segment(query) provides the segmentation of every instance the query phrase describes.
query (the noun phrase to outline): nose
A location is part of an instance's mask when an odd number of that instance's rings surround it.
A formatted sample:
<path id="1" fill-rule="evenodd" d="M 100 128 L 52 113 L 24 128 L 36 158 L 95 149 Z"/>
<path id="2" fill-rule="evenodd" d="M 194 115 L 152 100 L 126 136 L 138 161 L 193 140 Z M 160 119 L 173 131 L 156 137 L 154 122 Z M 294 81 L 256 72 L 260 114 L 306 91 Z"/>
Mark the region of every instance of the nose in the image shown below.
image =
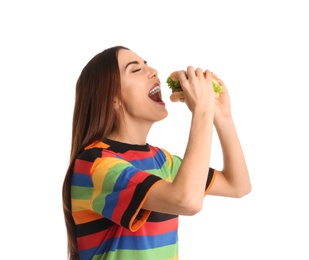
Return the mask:
<path id="1" fill-rule="evenodd" d="M 158 75 L 158 71 L 156 69 L 149 67 L 149 71 L 148 76 L 149 78 L 153 78 L 157 76 Z"/>

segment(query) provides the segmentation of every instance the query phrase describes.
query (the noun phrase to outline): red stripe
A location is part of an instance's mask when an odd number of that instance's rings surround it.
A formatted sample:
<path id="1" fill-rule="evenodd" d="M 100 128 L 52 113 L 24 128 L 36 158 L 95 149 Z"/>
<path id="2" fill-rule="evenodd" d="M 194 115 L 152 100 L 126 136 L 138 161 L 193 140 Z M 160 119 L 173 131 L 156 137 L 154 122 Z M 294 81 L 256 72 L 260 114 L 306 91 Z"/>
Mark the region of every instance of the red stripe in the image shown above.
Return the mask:
<path id="1" fill-rule="evenodd" d="M 93 248 L 99 246 L 103 241 L 107 239 L 106 236 L 107 235 L 109 230 L 105 230 L 97 233 L 81 237 L 77 238 L 78 248 L 80 250 L 85 250 L 91 248 Z"/>
<path id="2" fill-rule="evenodd" d="M 139 171 L 131 178 L 128 184 L 128 188 L 120 192 L 119 197 L 118 203 L 115 208 L 112 215 L 112 218 L 115 222 L 120 223 L 120 219 L 122 218 L 123 214 L 128 207 L 132 200 L 132 198 L 136 190 L 136 185 L 143 182 L 149 175 L 149 174 L 142 171 Z"/>
<path id="3" fill-rule="evenodd" d="M 132 232 L 127 229 L 123 229 L 123 235 L 140 236 L 151 236 L 163 234 L 173 231 L 177 230 L 178 228 L 178 218 L 174 218 L 169 220 L 161 222 L 147 222 L 142 225 L 140 229 L 139 228 L 136 232 Z"/>
<path id="4" fill-rule="evenodd" d="M 142 160 L 148 158 L 154 157 L 157 151 L 158 150 L 153 149 L 152 152 L 138 151 L 134 150 L 130 150 L 126 152 L 121 154 L 121 158 L 122 157 L 129 161 L 136 160 Z"/>
<path id="5" fill-rule="evenodd" d="M 74 172 L 82 173 L 83 174 L 90 175 L 90 171 L 93 164 L 92 162 L 84 161 L 85 160 L 76 159 L 75 162 L 74 168 Z"/>
<path id="6" fill-rule="evenodd" d="M 78 248 L 79 250 L 83 250 L 100 246 L 102 243 L 103 242 L 111 238 L 116 237 L 120 237 L 120 235 L 119 231 L 124 228 L 119 226 L 115 225 L 105 230 L 97 233 L 77 238 Z M 118 236 L 117 233 L 117 229 L 119 229 L 120 227 L 120 230 L 118 230 Z"/>
<path id="7" fill-rule="evenodd" d="M 107 150 L 103 150 L 102 153 L 102 158 L 106 157 L 110 157 L 115 158 L 116 157 L 116 153 L 112 151 Z"/>

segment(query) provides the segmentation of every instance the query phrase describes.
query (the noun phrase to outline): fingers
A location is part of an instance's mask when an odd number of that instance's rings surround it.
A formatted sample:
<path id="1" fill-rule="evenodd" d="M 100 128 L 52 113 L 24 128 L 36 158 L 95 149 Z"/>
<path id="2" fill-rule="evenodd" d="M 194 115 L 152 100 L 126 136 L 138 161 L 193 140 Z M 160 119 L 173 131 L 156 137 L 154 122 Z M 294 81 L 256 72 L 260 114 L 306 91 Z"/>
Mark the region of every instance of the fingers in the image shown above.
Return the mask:
<path id="1" fill-rule="evenodd" d="M 194 67 L 192 66 L 188 66 L 187 69 L 188 79 L 190 80 L 195 77 L 196 77 L 196 73 Z"/>
<path id="2" fill-rule="evenodd" d="M 183 70 L 182 71 L 178 71 L 178 77 L 181 85 L 183 89 L 187 89 L 193 84 L 197 84 L 198 80 L 201 84 L 206 78 L 206 82 L 207 86 L 211 85 L 212 80 L 214 80 L 218 81 L 220 85 L 222 85 L 224 89 L 225 87 L 224 82 L 220 79 L 218 79 L 217 75 L 210 71 L 211 70 L 206 70 L 204 71 L 200 68 L 196 68 L 195 70 L 193 66 L 187 66 L 187 71 Z"/>
<path id="3" fill-rule="evenodd" d="M 218 79 L 218 77 L 215 73 L 211 72 L 213 78 Z"/>
<path id="4" fill-rule="evenodd" d="M 225 82 L 224 84 L 223 80 L 219 79 L 217 80 L 220 85 L 224 87 L 225 87 Z"/>
<path id="5" fill-rule="evenodd" d="M 216 75 L 212 72 L 209 70 L 205 70 L 204 74 L 205 78 L 209 81 L 213 81 L 211 80 L 216 79 Z"/>
<path id="6" fill-rule="evenodd" d="M 196 78 L 202 79 L 205 78 L 204 75 L 203 70 L 200 68 L 196 68 L 195 70 L 193 66 L 188 66 L 187 69 L 187 75 L 188 75 L 187 77 L 189 81 L 192 80 L 194 80 Z"/>
<path id="7" fill-rule="evenodd" d="M 188 80 L 187 77 L 187 75 L 185 71 L 183 70 L 179 71 L 178 72 L 178 76 L 180 83 L 184 82 Z"/>
<path id="8" fill-rule="evenodd" d="M 196 78 L 200 78 L 200 80 L 203 76 L 203 72 L 201 68 L 197 68 L 196 71 L 193 66 L 188 66 L 187 69 L 187 71 L 181 70 L 183 71 L 178 71 L 178 77 L 182 86 L 185 85 L 185 86 L 189 84 L 189 82 L 191 82 Z"/>
<path id="9" fill-rule="evenodd" d="M 178 76 L 179 78 L 180 84 L 183 90 L 186 91 L 187 88 L 189 88 L 193 78 L 196 77 L 194 68 L 192 67 L 194 66 L 188 66 L 186 71 L 183 70 L 178 72 Z"/>
<path id="10" fill-rule="evenodd" d="M 201 68 L 197 68 L 195 72 L 197 77 L 201 79 L 201 78 L 205 78 L 204 75 L 203 70 Z"/>

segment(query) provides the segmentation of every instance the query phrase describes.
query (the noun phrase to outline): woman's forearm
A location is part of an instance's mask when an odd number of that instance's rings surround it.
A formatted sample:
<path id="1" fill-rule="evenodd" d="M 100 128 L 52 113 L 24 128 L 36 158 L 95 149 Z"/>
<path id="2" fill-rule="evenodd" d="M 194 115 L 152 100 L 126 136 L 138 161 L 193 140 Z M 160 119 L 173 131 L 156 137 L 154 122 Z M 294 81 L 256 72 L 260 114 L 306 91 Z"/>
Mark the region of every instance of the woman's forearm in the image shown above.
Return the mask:
<path id="1" fill-rule="evenodd" d="M 208 175 L 213 129 L 213 116 L 212 112 L 206 112 L 201 114 L 193 114 L 191 128 L 187 146 L 181 166 L 173 183 L 175 191 L 179 194 L 182 201 L 181 203 L 190 203 L 195 204 L 196 202 L 197 207 L 201 207 L 204 196 L 206 182 Z"/>
<path id="2" fill-rule="evenodd" d="M 232 117 L 230 116 L 215 125 L 221 145 L 222 149 L 223 157 L 224 164 L 222 172 L 226 180 L 231 187 L 234 192 L 233 197 L 241 197 L 250 192 L 251 188 L 250 180 L 246 163 L 243 151 Z"/>

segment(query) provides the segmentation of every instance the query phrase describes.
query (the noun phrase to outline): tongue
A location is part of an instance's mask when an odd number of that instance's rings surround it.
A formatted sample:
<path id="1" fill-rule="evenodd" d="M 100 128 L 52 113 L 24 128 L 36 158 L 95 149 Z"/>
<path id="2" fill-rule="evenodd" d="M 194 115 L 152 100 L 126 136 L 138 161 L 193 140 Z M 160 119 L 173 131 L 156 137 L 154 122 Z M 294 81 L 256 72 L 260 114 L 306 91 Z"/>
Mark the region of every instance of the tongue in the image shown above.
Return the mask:
<path id="1" fill-rule="evenodd" d="M 156 102 L 162 102 L 160 95 L 157 93 L 153 94 L 155 95 L 150 96 L 151 99 Z"/>

